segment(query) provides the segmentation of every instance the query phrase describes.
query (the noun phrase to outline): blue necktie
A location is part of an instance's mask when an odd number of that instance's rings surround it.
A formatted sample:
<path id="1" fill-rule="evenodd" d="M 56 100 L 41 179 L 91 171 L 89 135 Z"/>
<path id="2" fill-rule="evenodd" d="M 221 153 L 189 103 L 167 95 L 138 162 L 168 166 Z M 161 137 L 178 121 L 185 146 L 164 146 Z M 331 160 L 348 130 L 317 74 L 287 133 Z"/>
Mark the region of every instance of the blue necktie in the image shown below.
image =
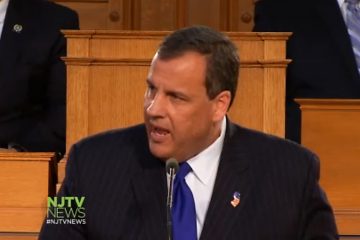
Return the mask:
<path id="1" fill-rule="evenodd" d="M 173 236 L 173 240 L 197 240 L 196 219 L 196 214 L 195 205 L 192 193 L 185 181 L 185 176 L 192 170 L 188 163 L 186 162 L 180 165 L 180 169 L 175 177 L 174 184 L 173 207 L 172 206 Z"/>
<path id="2" fill-rule="evenodd" d="M 349 35 L 350 35 L 354 53 L 356 60 L 359 73 L 360 73 L 360 13 L 359 0 L 347 0 L 347 12 L 346 21 Z"/>

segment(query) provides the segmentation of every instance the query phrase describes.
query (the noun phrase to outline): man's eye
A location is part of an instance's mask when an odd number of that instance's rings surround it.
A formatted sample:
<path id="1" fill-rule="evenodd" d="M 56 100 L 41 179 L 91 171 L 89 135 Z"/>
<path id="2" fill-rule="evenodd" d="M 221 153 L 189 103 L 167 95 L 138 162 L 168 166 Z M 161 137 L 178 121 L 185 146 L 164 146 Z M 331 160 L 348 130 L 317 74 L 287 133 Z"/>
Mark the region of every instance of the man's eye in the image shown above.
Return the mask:
<path id="1" fill-rule="evenodd" d="M 156 91 L 155 87 L 152 85 L 148 85 L 146 93 L 147 98 L 148 97 L 153 97 Z"/>
<path id="2" fill-rule="evenodd" d="M 148 85 L 148 91 L 153 91 L 155 88 L 153 85 Z"/>

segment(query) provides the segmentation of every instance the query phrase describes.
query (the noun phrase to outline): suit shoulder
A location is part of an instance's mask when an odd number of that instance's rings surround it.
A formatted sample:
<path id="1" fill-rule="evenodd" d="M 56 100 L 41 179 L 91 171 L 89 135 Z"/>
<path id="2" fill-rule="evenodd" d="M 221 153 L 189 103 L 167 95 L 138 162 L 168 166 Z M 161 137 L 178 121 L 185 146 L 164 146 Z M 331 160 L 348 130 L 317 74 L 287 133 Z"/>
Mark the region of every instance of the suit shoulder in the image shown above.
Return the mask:
<path id="1" fill-rule="evenodd" d="M 34 8 L 38 8 L 61 14 L 67 14 L 72 15 L 77 14 L 76 11 L 68 7 L 51 1 L 45 0 L 25 0 L 30 2 L 28 3 L 34 6 Z"/>
<path id="2" fill-rule="evenodd" d="M 142 123 L 141 125 L 132 126 L 127 128 L 115 129 L 110 130 L 91 135 L 80 140 L 74 145 L 81 148 L 86 147 L 90 147 L 95 146 L 100 147 L 104 145 L 113 145 L 117 143 L 118 147 L 121 147 L 122 144 L 126 143 L 127 146 L 134 144 L 140 144 L 147 141 L 145 127 Z"/>
<path id="3" fill-rule="evenodd" d="M 236 134 L 232 142 L 233 146 L 229 149 L 232 151 L 232 156 L 242 156 L 243 159 L 246 159 L 257 176 L 262 176 L 266 179 L 276 179 L 280 182 L 285 181 L 302 186 L 307 182 L 309 178 L 318 179 L 320 170 L 320 162 L 317 156 L 310 150 L 294 142 L 272 135 L 262 133 L 257 131 L 236 126 L 235 129 Z"/>
<path id="4" fill-rule="evenodd" d="M 42 25 L 56 25 L 62 29 L 79 29 L 79 22 L 78 13 L 74 10 L 70 8 L 51 1 L 45 0 L 20 0 L 19 5 L 21 2 L 21 7 L 23 14 L 34 21 L 38 19 Z"/>
<path id="5" fill-rule="evenodd" d="M 79 28 L 78 25 L 79 25 L 78 14 L 76 11 L 70 8 L 53 2 L 47 1 L 44 4 L 44 8 L 46 12 L 52 13 L 53 14 L 52 18 L 53 20 L 61 22 L 62 26 L 62 28 Z M 49 15 L 49 13 L 48 13 L 48 17 Z"/>
<path id="6" fill-rule="evenodd" d="M 122 129 L 116 129 L 103 132 L 84 138 L 74 144 L 69 153 L 69 163 L 82 166 L 85 165 L 90 165 L 97 166 L 103 164 L 105 160 L 107 164 L 118 164 L 118 163 L 135 165 L 138 163 L 133 159 L 137 159 L 144 155 L 148 155 L 147 139 L 145 127 L 141 125 L 131 127 Z"/>
<path id="7" fill-rule="evenodd" d="M 236 134 L 236 140 L 239 144 L 243 145 L 255 155 L 258 155 L 270 160 L 273 159 L 288 161 L 296 160 L 296 159 L 307 162 L 309 164 L 318 162 L 318 158 L 315 153 L 303 146 L 295 142 L 276 136 L 268 134 L 263 133 L 252 129 L 248 129 L 237 125 L 234 125 L 235 130 L 233 130 Z"/>

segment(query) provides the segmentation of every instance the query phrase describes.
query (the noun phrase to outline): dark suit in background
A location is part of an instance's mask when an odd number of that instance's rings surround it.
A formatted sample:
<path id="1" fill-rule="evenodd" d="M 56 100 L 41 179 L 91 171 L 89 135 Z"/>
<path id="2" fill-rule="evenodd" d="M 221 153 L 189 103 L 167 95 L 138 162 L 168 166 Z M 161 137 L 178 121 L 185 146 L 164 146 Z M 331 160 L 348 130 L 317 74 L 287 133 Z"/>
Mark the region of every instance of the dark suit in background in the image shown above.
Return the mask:
<path id="1" fill-rule="evenodd" d="M 14 143 L 30 151 L 47 151 L 64 152 L 65 148 L 66 88 L 66 75 L 65 66 L 60 57 L 66 55 L 66 41 L 59 29 L 79 29 L 77 12 L 48 1 L 38 0 L 10 0 L 7 11 L 0 43 L 0 147 L 7 148 L 9 143 Z"/>
<path id="2" fill-rule="evenodd" d="M 315 1 L 303 0 L 259 0 L 255 6 L 255 24 L 254 31 L 279 32 L 294 32 L 287 44 L 287 57 L 292 60 L 287 69 L 286 110 L 286 137 L 299 142 L 300 140 L 300 111 L 297 104 L 294 102 L 294 98 L 360 98 L 360 78 L 347 29 L 346 25 L 338 4 L 336 0 L 319 0 Z"/>
<path id="3" fill-rule="evenodd" d="M 310 152 L 293 143 L 240 127 L 228 121 L 222 153 L 213 193 L 200 239 L 253 240 L 337 239 L 334 218 L 325 196 L 318 184 L 319 172 L 319 163 L 317 158 Z M 70 239 L 119 240 L 144 239 L 153 240 L 167 239 L 166 229 L 166 200 L 167 188 L 164 162 L 154 157 L 149 150 L 145 127 L 141 125 L 123 130 L 116 130 L 88 138 L 74 145 L 71 151 L 66 171 L 66 176 L 58 196 L 85 196 L 86 225 L 62 224 L 44 224 L 40 236 L 42 240 Z M 241 201 L 239 206 L 235 208 L 230 204 L 234 191 L 241 192 Z"/>

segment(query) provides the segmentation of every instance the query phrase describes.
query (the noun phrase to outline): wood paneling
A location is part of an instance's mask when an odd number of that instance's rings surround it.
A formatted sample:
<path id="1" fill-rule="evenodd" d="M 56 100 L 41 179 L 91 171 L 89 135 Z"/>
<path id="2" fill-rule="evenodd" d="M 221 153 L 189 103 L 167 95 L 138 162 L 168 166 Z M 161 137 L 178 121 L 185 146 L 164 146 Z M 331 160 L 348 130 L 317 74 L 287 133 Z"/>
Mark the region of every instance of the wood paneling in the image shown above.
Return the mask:
<path id="1" fill-rule="evenodd" d="M 47 198 L 50 194 L 55 194 L 56 170 L 54 161 L 54 154 L 50 153 L 0 153 L 0 233 L 10 232 L 17 233 L 21 233 L 38 232 L 46 214 Z"/>
<path id="2" fill-rule="evenodd" d="M 360 235 L 360 174 L 359 176 L 360 165 L 360 100 L 312 99 L 303 99 L 297 101 L 301 104 L 302 118 L 302 130 L 301 132 L 302 144 L 309 148 L 319 155 L 321 163 L 321 176 L 320 183 L 323 186 L 334 209 L 337 222 L 340 233 L 346 235 Z"/>
<path id="3" fill-rule="evenodd" d="M 220 8 L 221 4 L 220 1 L 216 0 L 201 0 L 191 1 L 192 0 L 188 1 L 187 16 L 187 21 L 188 25 L 198 24 L 211 26 L 217 29 L 220 29 Z"/>
<path id="4" fill-rule="evenodd" d="M 20 233 L 22 234 L 16 233 L 0 233 L 0 240 L 37 240 L 38 238 L 38 233 Z"/>
<path id="5" fill-rule="evenodd" d="M 80 29 L 135 30 L 173 30 L 181 27 L 199 24 L 210 26 L 219 30 L 226 31 L 251 31 L 253 24 L 253 13 L 254 5 L 253 0 L 197 0 L 195 1 L 187 0 L 94 0 L 55 0 L 60 4 L 67 6 L 77 11 L 80 17 Z"/>

